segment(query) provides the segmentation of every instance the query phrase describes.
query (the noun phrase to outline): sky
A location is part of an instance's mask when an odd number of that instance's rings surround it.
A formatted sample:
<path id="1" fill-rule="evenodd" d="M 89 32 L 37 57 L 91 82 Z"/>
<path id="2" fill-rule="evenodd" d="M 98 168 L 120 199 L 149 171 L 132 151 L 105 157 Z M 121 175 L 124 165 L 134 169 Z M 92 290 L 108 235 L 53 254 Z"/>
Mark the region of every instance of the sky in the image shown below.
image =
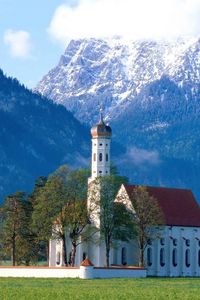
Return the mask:
<path id="1" fill-rule="evenodd" d="M 167 39 L 176 38 L 180 36 L 200 36 L 200 0 L 0 0 L 0 68 L 9 76 L 15 77 L 29 88 L 33 88 L 44 75 L 53 67 L 57 64 L 67 45 L 71 39 L 86 38 L 104 38 L 116 36 L 120 36 L 129 40 L 142 39 Z"/>

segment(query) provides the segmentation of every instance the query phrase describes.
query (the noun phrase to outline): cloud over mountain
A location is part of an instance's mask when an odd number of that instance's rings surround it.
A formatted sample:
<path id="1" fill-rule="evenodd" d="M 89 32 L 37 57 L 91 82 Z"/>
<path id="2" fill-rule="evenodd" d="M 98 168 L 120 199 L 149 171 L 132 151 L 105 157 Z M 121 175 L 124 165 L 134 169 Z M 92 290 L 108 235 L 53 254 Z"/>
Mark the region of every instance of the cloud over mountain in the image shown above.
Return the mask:
<path id="1" fill-rule="evenodd" d="M 200 34 L 200 29 L 198 20 L 200 11 L 200 0 L 110 0 L 78 0 L 73 6 L 71 2 L 66 1 L 61 5 L 57 7 L 49 26 L 48 31 L 53 38 L 65 44 L 69 39 L 86 38 L 94 37 L 98 38 L 116 36 L 122 36 L 126 38 L 136 39 L 141 38 L 165 38 L 176 37 L 182 35 L 196 35 Z"/>

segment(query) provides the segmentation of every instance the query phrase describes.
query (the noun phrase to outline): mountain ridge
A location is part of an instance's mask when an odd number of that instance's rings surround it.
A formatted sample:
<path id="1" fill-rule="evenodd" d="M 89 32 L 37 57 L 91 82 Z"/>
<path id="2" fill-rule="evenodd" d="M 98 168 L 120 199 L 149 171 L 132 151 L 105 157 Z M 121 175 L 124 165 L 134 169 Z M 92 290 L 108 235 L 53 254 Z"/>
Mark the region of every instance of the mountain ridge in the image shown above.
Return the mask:
<path id="1" fill-rule="evenodd" d="M 143 41 L 127 42 L 125 44 L 119 39 L 111 41 L 93 39 L 72 41 L 69 44 L 56 67 L 51 70 L 38 84 L 36 88 L 41 94 L 46 96 L 56 102 L 65 105 L 82 122 L 93 124 L 97 120 L 98 112 L 98 105 L 103 105 L 105 109 L 105 119 L 112 120 L 118 116 L 117 110 L 122 110 L 126 109 L 146 84 L 160 79 L 163 75 L 167 76 L 179 85 L 186 87 L 188 80 L 187 75 L 181 67 L 183 63 L 191 65 L 188 61 L 192 60 L 195 61 L 193 70 L 190 70 L 190 78 L 192 75 L 193 93 L 195 93 L 196 84 L 198 85 L 200 78 L 198 70 L 200 65 L 199 50 L 199 39 L 192 39 L 186 40 L 182 40 L 170 42 Z M 85 106 L 91 108 L 92 113 L 84 110 Z M 81 108 L 79 113 L 77 107 Z"/>

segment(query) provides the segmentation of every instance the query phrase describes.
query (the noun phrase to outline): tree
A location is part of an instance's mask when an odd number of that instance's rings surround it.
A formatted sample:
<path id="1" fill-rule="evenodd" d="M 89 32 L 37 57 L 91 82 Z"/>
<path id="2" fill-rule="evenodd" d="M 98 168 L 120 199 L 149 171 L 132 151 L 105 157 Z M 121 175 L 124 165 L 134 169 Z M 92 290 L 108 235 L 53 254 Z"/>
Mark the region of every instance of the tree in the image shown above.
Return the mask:
<path id="1" fill-rule="evenodd" d="M 125 208 L 122 204 L 114 202 L 122 182 L 124 183 L 124 177 L 112 175 L 111 176 L 99 177 L 93 182 L 90 191 L 90 201 L 92 209 L 94 213 L 93 220 L 99 220 L 99 224 L 100 238 L 104 241 L 105 245 L 106 257 L 106 263 L 109 267 L 110 251 L 111 247 L 115 242 L 116 240 L 127 241 L 127 242 L 133 238 L 134 234 L 134 229 L 132 220 L 129 212 Z M 98 222 L 96 222 L 96 226 L 98 226 Z M 99 193 L 97 192 L 99 188 Z"/>
<path id="2" fill-rule="evenodd" d="M 66 165 L 58 170 L 55 174 L 50 175 L 46 183 L 38 192 L 33 204 L 32 225 L 33 230 L 37 235 L 39 242 L 43 241 L 48 247 L 49 241 L 52 236 L 52 229 L 55 237 L 63 239 L 63 243 L 64 261 L 67 266 L 66 249 L 65 236 L 61 226 L 55 223 L 58 217 L 58 216 L 62 216 L 62 211 L 65 204 L 66 198 L 66 192 L 65 181 L 70 172 L 70 170 Z"/>
<path id="3" fill-rule="evenodd" d="M 66 186 L 67 194 L 67 204 L 64 209 L 65 213 L 64 212 L 65 219 L 64 223 L 65 227 L 65 231 L 67 232 L 71 242 L 71 249 L 70 262 L 73 267 L 75 263 L 76 250 L 78 245 L 90 239 L 91 234 L 92 235 L 93 231 L 87 228 L 89 223 L 90 223 L 90 219 L 89 212 L 87 208 L 87 192 L 88 170 L 80 169 L 79 170 L 75 170 L 71 172 L 68 179 L 67 188 Z"/>
<path id="4" fill-rule="evenodd" d="M 139 251 L 139 265 L 144 267 L 144 252 L 148 242 L 148 240 L 155 239 L 159 234 L 158 226 L 161 231 L 161 227 L 164 222 L 164 217 L 158 203 L 154 197 L 150 196 L 148 192 L 146 187 L 142 186 L 139 186 L 134 188 L 131 196 L 131 200 L 134 211 L 133 212 L 134 221 L 138 239 Z"/>
<path id="5" fill-rule="evenodd" d="M 66 227 L 67 236 L 68 236 L 71 242 L 71 248 L 70 257 L 69 261 L 71 266 L 74 266 L 75 263 L 76 251 L 78 245 L 88 240 L 89 238 L 89 234 L 91 234 L 92 233 L 85 229 L 89 223 L 89 217 L 87 209 L 87 205 L 86 201 L 85 201 L 79 200 L 81 201 L 73 201 L 68 205 L 65 208 L 65 214 L 67 222 Z"/>
<path id="6" fill-rule="evenodd" d="M 62 239 L 63 243 L 63 260 L 65 265 L 68 265 L 67 252 L 66 244 L 69 238 L 71 242 L 71 264 L 74 265 L 77 246 L 86 239 L 86 228 L 89 222 L 89 219 L 86 202 L 87 196 L 87 188 L 88 170 L 72 170 L 66 166 L 62 166 L 51 175 L 44 186 L 40 191 L 35 202 L 33 216 L 33 225 L 41 240 L 48 241 L 52 236 L 56 239 Z"/>
<path id="7" fill-rule="evenodd" d="M 13 266 L 17 264 L 25 263 L 27 265 L 30 263 L 32 254 L 31 252 L 32 246 L 32 238 L 30 230 L 30 226 L 31 204 L 27 200 L 25 193 L 21 192 L 16 192 L 16 193 L 7 197 L 1 210 L 2 225 L 1 230 L 2 230 L 1 235 L 1 241 L 3 254 L 11 257 L 12 264 Z"/>
<path id="8" fill-rule="evenodd" d="M 36 231 L 34 226 L 33 228 L 32 218 L 32 214 L 31 213 L 30 220 L 30 227 L 32 234 L 32 245 L 33 255 L 37 261 L 41 259 L 41 257 L 44 261 L 44 259 L 48 260 L 48 241 L 42 241 L 38 235 L 37 229 Z M 35 205 L 38 197 L 42 189 L 45 185 L 47 181 L 47 177 L 43 176 L 41 176 L 37 178 L 35 182 L 34 188 L 31 194 L 28 195 L 28 200 L 31 204 L 32 208 L 32 212 L 33 212 L 33 208 Z"/>

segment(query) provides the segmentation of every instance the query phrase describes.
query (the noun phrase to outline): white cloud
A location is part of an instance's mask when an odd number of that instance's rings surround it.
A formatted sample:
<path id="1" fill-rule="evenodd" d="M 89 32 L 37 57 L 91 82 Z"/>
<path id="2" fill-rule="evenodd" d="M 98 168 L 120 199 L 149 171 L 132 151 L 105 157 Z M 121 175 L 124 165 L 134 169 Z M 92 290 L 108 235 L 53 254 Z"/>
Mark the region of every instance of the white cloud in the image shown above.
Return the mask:
<path id="1" fill-rule="evenodd" d="M 48 31 L 53 38 L 65 44 L 70 38 L 100 37 L 122 36 L 130 39 L 151 38 L 165 38 L 176 37 L 182 35 L 196 35 L 200 33 L 199 19 L 200 11 L 200 0 L 79 0 L 76 6 L 70 6 L 65 2 L 56 9 L 48 29 Z"/>
<path id="2" fill-rule="evenodd" d="M 11 30 L 7 30 L 4 34 L 4 42 L 9 48 L 10 53 L 13 57 L 24 58 L 28 58 L 30 55 L 31 45 L 30 38 L 30 34 L 26 31 L 21 30 L 17 31 Z"/>
<path id="3" fill-rule="evenodd" d="M 144 149 L 140 149 L 135 147 L 131 148 L 130 148 L 127 154 L 128 158 L 128 160 L 133 162 L 136 165 L 146 164 L 155 165 L 159 165 L 161 162 L 160 157 L 158 151 L 149 151 Z"/>
<path id="4" fill-rule="evenodd" d="M 127 153 L 124 154 L 123 157 L 122 157 L 118 159 L 118 163 L 125 165 L 131 163 L 137 166 L 145 166 L 150 165 L 155 166 L 160 165 L 162 161 L 161 162 L 160 156 L 158 151 L 151 151 L 144 149 L 133 147 L 132 147 L 128 149 Z"/>

